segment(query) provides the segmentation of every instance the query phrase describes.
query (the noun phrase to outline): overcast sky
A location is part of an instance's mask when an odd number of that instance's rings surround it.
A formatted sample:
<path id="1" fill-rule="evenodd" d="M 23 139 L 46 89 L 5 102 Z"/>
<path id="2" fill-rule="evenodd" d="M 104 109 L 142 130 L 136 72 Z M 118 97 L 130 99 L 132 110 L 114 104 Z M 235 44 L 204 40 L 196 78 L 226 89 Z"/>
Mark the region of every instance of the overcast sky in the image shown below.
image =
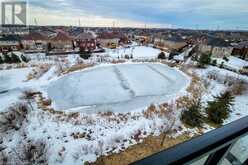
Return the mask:
<path id="1" fill-rule="evenodd" d="M 113 26 L 113 25 L 122 27 L 126 26 L 143 27 L 147 26 L 148 27 L 171 27 L 207 29 L 248 29 L 248 4 L 247 0 L 29 0 L 29 19 L 31 24 L 34 24 L 36 18 L 37 25 L 79 25 L 79 19 L 82 26 Z"/>

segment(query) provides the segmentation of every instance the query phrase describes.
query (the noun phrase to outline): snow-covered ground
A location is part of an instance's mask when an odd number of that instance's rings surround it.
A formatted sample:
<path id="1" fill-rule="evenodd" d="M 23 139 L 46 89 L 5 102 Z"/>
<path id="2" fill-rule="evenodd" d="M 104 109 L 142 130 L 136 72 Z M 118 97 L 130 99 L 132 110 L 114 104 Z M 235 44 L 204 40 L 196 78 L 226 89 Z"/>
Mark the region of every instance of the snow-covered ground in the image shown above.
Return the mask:
<path id="1" fill-rule="evenodd" d="M 143 114 L 151 103 L 174 103 L 175 97 L 187 94 L 185 90 L 190 81 L 189 77 L 177 69 L 168 67 L 167 65 L 155 63 L 136 63 L 130 62 L 123 64 L 100 64 L 93 67 L 63 75 L 58 74 L 58 66 L 65 65 L 71 66 L 78 62 L 78 55 L 71 55 L 65 58 L 51 57 L 47 58 L 42 53 L 37 56 L 33 53 L 31 61 L 38 65 L 44 63 L 48 63 L 52 65 L 48 71 L 38 78 L 25 82 L 26 77 L 32 68 L 5 70 L 0 70 L 0 112 L 5 110 L 11 104 L 20 101 L 20 96 L 22 91 L 30 88 L 42 92 L 44 97 L 51 97 L 53 106 L 57 109 L 57 113 L 61 110 L 66 110 L 60 114 L 54 114 L 44 110 L 39 107 L 36 101 L 32 101 L 33 111 L 29 112 L 27 119 L 19 131 L 12 130 L 2 134 L 3 144 L 8 147 L 6 152 L 10 152 L 24 142 L 41 140 L 46 143 L 47 147 L 48 164 L 73 164 L 77 165 L 82 164 L 87 161 L 94 162 L 100 155 L 107 155 L 125 150 L 130 146 L 142 141 L 142 139 L 150 135 L 158 135 L 162 132 L 166 131 L 175 118 L 175 124 L 172 129 L 176 131 L 176 135 L 187 132 L 192 133 L 198 132 L 194 129 L 189 129 L 184 127 L 180 120 L 180 110 L 173 109 L 173 113 L 168 115 L 154 114 L 150 117 L 147 117 Z M 156 58 L 160 51 L 149 47 L 137 46 L 133 48 L 123 48 L 116 50 L 108 50 L 107 54 L 114 58 L 126 56 L 125 54 L 133 55 L 134 58 Z M 235 102 L 233 106 L 233 111 L 230 116 L 225 122 L 225 124 L 229 123 L 242 117 L 247 116 L 248 99 L 248 94 L 247 93 L 235 97 Z M 192 69 L 204 80 L 208 80 L 207 76 L 209 72 L 215 72 L 223 79 L 227 76 L 242 79 L 248 82 L 248 77 L 239 75 L 239 74 L 215 67 L 210 66 L 206 69 Z M 202 98 L 204 105 L 215 96 L 226 90 L 227 86 L 217 81 L 212 80 Z M 247 151 L 246 142 L 241 142 L 242 151 Z M 75 116 L 71 116 L 71 112 L 78 112 Z M 104 114 L 96 113 L 95 112 L 100 112 L 108 112 Z M 208 126 L 206 131 L 211 130 L 210 126 Z M 108 113 L 112 111 L 115 113 Z"/>
<path id="2" fill-rule="evenodd" d="M 241 69 L 246 66 L 248 66 L 248 62 L 239 58 L 232 56 L 228 57 L 228 59 L 230 60 L 226 61 L 220 58 L 212 58 L 217 60 L 217 64 L 225 63 L 223 64 L 231 69 L 237 70 L 237 71 Z"/>
<path id="3" fill-rule="evenodd" d="M 158 103 L 166 101 L 178 95 L 179 92 L 186 88 L 190 81 L 185 75 L 174 69 L 162 64 L 145 64 L 125 64 L 101 66 L 96 67 L 80 72 L 73 73 L 58 80 L 53 82 L 48 86 L 47 91 L 49 96 L 53 101 L 56 110 L 64 110 L 74 108 L 82 107 L 82 111 L 90 113 L 91 112 L 104 111 L 125 112 L 143 108 L 152 103 Z"/>
<path id="4" fill-rule="evenodd" d="M 20 95 L 21 97 L 23 85 L 26 83 L 24 82 L 27 78 L 27 76 L 31 70 L 31 68 L 23 68 L 25 69 L 20 69 L 4 70 L 0 70 L 0 112 L 5 110 L 12 104 L 18 102 Z"/>
<path id="5" fill-rule="evenodd" d="M 225 121 L 225 125 L 226 124 L 239 119 L 248 115 L 247 108 L 248 110 L 248 91 L 245 91 L 244 94 L 237 96 L 235 96 L 235 100 L 234 104 L 232 108 L 233 111 L 231 112 L 230 117 Z M 206 69 L 204 69 L 196 70 L 196 71 L 199 76 L 204 79 L 208 79 L 207 78 L 208 73 L 214 72 L 219 78 L 224 80 L 227 78 L 241 79 L 242 80 L 248 82 L 248 77 L 223 69 L 221 69 L 217 67 L 210 66 Z M 224 84 L 217 81 L 212 80 L 210 81 L 208 80 L 210 84 L 209 85 L 207 93 L 202 97 L 203 102 L 205 102 L 209 101 L 213 99 L 213 96 L 216 96 L 228 89 L 228 86 L 224 85 Z"/>
<path id="6" fill-rule="evenodd" d="M 157 58 L 159 54 L 161 51 L 158 49 L 156 49 L 151 47 L 141 46 L 133 46 L 129 48 L 107 49 L 106 52 L 109 56 L 116 58 L 124 58 L 126 54 L 127 55 L 130 57 L 132 55 L 134 59 L 153 59 Z"/>

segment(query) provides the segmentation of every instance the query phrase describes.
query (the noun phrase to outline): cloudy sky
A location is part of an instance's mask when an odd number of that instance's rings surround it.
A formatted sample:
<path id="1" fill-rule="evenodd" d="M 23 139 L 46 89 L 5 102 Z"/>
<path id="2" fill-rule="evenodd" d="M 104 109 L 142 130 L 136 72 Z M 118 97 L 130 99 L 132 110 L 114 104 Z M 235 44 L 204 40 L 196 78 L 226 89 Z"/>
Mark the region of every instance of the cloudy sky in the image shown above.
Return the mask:
<path id="1" fill-rule="evenodd" d="M 163 27 L 173 27 L 207 29 L 248 29 L 248 4 L 247 0 L 29 0 L 29 19 L 31 24 L 37 23 L 39 25 L 79 25 L 79 19 L 82 26 L 113 26 L 128 27 L 132 26 L 137 27 Z"/>

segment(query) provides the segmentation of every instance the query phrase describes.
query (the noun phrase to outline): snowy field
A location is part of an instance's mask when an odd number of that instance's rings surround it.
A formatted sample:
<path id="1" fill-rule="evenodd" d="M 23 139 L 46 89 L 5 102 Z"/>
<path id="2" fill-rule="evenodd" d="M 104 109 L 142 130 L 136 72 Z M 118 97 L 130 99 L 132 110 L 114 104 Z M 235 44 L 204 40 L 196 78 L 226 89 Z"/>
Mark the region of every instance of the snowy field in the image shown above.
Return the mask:
<path id="1" fill-rule="evenodd" d="M 116 58 L 120 57 L 119 58 L 123 57 L 122 58 L 126 55 L 130 56 L 132 55 L 134 59 L 153 59 L 157 58 L 160 52 L 162 52 L 158 49 L 152 48 L 153 47 L 139 46 L 133 46 L 135 47 L 125 48 L 112 49 L 108 49 L 107 48 L 106 53 L 112 57 Z"/>
<path id="2" fill-rule="evenodd" d="M 189 83 L 189 79 L 185 75 L 174 69 L 162 64 L 123 64 L 119 65 L 113 65 L 97 67 L 80 72 L 73 73 L 58 80 L 53 82 L 48 86 L 47 90 L 49 97 L 53 100 L 53 104 L 57 110 L 65 110 L 77 108 L 77 112 L 80 108 L 85 112 L 113 111 L 118 112 L 125 112 L 144 108 L 152 103 L 159 103 L 170 99 L 176 96 L 181 91 L 186 88 L 187 84 Z"/>
<path id="3" fill-rule="evenodd" d="M 143 139 L 151 135 L 156 137 L 169 129 L 174 130 L 173 137 L 183 134 L 188 133 L 193 136 L 199 130 L 186 128 L 181 122 L 180 117 L 180 111 L 176 106 L 172 106 L 172 112 L 168 114 L 164 115 L 157 112 L 149 116 L 146 115 L 147 107 L 152 103 L 167 103 L 171 105 L 175 104 L 175 100 L 180 96 L 190 95 L 186 90 L 190 82 L 190 78 L 180 71 L 164 64 L 152 63 L 133 63 L 131 60 L 124 64 L 97 63 L 92 67 L 64 74 L 60 74 L 59 69 L 61 65 L 69 67 L 82 62 L 77 55 L 70 55 L 64 59 L 45 57 L 41 54 L 37 56 L 32 54 L 31 63 L 40 64 L 47 63 L 51 64 L 50 69 L 40 76 L 29 81 L 25 81 L 32 68 L 5 70 L 0 70 L 0 112 L 6 110 L 11 104 L 28 101 L 19 99 L 23 91 L 29 89 L 42 92 L 42 97 L 48 98 L 52 98 L 52 107 L 40 108 L 38 95 L 32 102 L 32 111 L 28 112 L 27 120 L 24 120 L 19 130 L 11 129 L 1 134 L 0 139 L 3 141 L 1 145 L 7 146 L 6 153 L 13 159 L 20 161 L 13 149 L 21 149 L 23 144 L 30 144 L 41 141 L 46 144 L 47 163 L 56 165 L 67 164 L 81 165 L 87 161 L 93 162 L 102 155 L 110 155 L 114 153 L 118 153 L 125 150 L 130 146 L 141 143 Z M 210 66 L 205 69 L 192 68 L 192 71 L 198 75 L 207 85 L 202 97 L 203 108 L 215 96 L 228 89 L 228 86 L 217 80 L 210 80 L 208 77 L 209 72 L 215 72 L 219 78 L 224 80 L 227 77 L 241 79 L 248 82 L 248 77 L 240 75 L 236 73 L 215 67 Z M 114 58 L 132 54 L 134 58 L 156 58 L 160 51 L 149 47 L 136 46 L 138 47 L 122 48 L 115 50 L 107 50 L 107 54 Z M 235 100 L 230 117 L 223 123 L 226 124 L 239 119 L 247 115 L 248 99 L 248 91 L 235 97 Z M 240 151 L 247 153 L 247 142 L 241 141 L 237 150 L 232 152 Z M 235 59 L 230 59 L 229 63 L 239 68 L 247 64 Z M 206 125 L 204 132 L 207 132 L 214 128 Z M 51 108 L 54 107 L 57 111 L 47 111 L 45 108 Z M 109 113 L 94 113 L 96 112 L 107 112 Z M 112 111 L 115 113 L 110 113 L 107 111 Z"/>

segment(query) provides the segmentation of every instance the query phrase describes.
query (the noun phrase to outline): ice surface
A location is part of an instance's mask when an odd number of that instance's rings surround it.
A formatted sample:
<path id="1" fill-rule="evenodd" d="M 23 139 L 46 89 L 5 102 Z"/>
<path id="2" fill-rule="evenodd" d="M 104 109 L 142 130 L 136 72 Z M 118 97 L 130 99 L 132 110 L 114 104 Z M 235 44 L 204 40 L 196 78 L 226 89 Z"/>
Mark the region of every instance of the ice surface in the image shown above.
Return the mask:
<path id="1" fill-rule="evenodd" d="M 55 108 L 61 110 L 65 110 L 78 107 L 83 107 L 84 111 L 119 111 L 117 112 L 130 111 L 135 109 L 144 108 L 150 104 L 168 100 L 173 95 L 175 96 L 179 91 L 187 85 L 188 81 L 186 77 L 176 70 L 161 64 L 123 64 L 119 65 L 114 65 L 94 68 L 89 70 L 71 74 L 51 83 L 48 88 L 48 95 L 54 102 Z"/>

